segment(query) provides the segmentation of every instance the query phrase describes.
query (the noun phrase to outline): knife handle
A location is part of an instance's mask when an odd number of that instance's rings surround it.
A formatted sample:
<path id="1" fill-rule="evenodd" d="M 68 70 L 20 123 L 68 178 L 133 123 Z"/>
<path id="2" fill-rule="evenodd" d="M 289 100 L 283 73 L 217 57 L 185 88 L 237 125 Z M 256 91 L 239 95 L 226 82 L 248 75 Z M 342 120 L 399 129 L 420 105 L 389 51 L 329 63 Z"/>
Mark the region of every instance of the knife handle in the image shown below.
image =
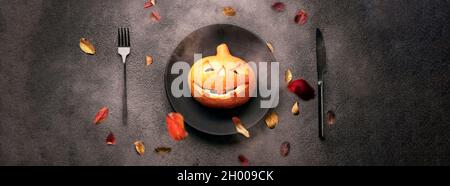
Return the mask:
<path id="1" fill-rule="evenodd" d="M 319 137 L 322 141 L 323 140 L 325 139 L 324 132 L 324 114 L 323 97 L 324 97 L 323 94 L 324 90 L 323 81 L 318 81 L 318 113 L 319 117 L 318 121 Z"/>

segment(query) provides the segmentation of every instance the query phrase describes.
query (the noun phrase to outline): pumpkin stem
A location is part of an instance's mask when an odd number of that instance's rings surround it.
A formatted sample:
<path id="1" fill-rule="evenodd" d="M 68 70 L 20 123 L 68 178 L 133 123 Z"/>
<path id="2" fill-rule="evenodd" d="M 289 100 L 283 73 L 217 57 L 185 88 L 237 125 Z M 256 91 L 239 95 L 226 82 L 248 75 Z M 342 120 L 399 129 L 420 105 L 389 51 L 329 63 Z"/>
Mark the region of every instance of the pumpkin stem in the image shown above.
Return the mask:
<path id="1" fill-rule="evenodd" d="M 225 44 L 219 44 L 221 45 L 217 46 L 217 56 L 227 56 L 231 55 L 227 45 Z"/>

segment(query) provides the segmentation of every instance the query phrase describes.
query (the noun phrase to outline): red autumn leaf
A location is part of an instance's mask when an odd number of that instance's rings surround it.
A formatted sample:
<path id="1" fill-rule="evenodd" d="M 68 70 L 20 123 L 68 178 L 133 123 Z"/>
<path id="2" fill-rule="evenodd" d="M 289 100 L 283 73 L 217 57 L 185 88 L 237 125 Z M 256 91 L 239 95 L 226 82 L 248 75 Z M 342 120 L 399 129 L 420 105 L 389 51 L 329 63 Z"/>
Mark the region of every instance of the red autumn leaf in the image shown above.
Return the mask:
<path id="1" fill-rule="evenodd" d="M 155 21 L 160 21 L 161 17 L 159 13 L 155 11 L 154 10 L 151 14 L 151 18 Z"/>
<path id="2" fill-rule="evenodd" d="M 281 2 L 275 2 L 272 6 L 273 9 L 278 12 L 283 12 L 285 9 L 285 4 Z"/>
<path id="3" fill-rule="evenodd" d="M 148 8 L 154 6 L 155 4 L 155 0 L 148 0 L 148 1 L 144 3 L 144 8 Z"/>
<path id="4" fill-rule="evenodd" d="M 184 124 L 184 120 L 183 116 L 179 113 L 171 112 L 166 117 L 166 121 L 168 132 L 170 137 L 176 141 L 178 141 L 182 140 L 187 137 L 188 133 L 186 132 Z"/>
<path id="5" fill-rule="evenodd" d="M 249 161 L 244 155 L 240 155 L 239 154 L 238 159 L 242 166 L 248 166 L 249 165 Z"/>
<path id="6" fill-rule="evenodd" d="M 306 23 L 307 21 L 308 15 L 305 10 L 301 9 L 302 10 L 299 10 L 295 17 L 295 22 L 298 24 L 302 25 Z"/>
<path id="7" fill-rule="evenodd" d="M 114 134 L 112 132 L 107 136 L 106 140 L 106 144 L 110 145 L 114 145 L 116 141 Z"/>
<path id="8" fill-rule="evenodd" d="M 100 109 L 95 116 L 93 120 L 93 122 L 96 126 L 97 125 L 104 121 L 108 116 L 109 109 L 106 107 L 104 107 Z"/>
<path id="9" fill-rule="evenodd" d="M 315 96 L 315 92 L 314 88 L 309 85 L 305 80 L 301 79 L 297 79 L 292 81 L 288 84 L 288 90 L 291 92 L 296 94 L 297 96 L 306 101 L 314 98 Z"/>

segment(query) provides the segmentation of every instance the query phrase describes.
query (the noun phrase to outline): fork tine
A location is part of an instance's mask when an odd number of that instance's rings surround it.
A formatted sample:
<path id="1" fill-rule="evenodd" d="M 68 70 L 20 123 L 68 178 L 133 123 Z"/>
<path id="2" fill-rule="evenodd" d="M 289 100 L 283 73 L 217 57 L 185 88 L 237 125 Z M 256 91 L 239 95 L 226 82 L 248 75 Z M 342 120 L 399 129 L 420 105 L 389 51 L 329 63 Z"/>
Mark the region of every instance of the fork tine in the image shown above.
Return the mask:
<path id="1" fill-rule="evenodd" d="M 131 43 L 130 42 L 130 37 L 129 28 L 127 28 L 127 41 L 128 41 L 127 45 L 129 48 Z"/>
<path id="2" fill-rule="evenodd" d="M 117 45 L 120 46 L 120 28 L 118 28 L 118 33 L 117 34 L 118 36 L 117 41 Z"/>
<path id="3" fill-rule="evenodd" d="M 127 47 L 127 41 L 128 43 L 127 39 L 127 35 L 128 35 L 126 28 L 123 28 L 124 35 L 123 36 L 124 43 L 123 44 L 124 47 Z"/>
<path id="4" fill-rule="evenodd" d="M 124 28 L 121 28 L 121 46 L 123 47 L 125 44 L 124 33 L 125 35 Z"/>

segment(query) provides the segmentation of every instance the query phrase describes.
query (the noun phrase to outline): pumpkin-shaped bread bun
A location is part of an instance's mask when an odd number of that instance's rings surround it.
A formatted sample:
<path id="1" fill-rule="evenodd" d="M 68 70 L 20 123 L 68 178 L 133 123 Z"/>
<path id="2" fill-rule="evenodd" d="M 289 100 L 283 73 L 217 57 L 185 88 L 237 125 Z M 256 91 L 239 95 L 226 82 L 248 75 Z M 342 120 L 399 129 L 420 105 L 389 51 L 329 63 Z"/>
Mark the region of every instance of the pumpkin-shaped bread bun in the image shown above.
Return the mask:
<path id="1" fill-rule="evenodd" d="M 223 44 L 217 46 L 217 55 L 205 57 L 195 62 L 190 70 L 188 80 L 191 93 L 195 100 L 196 100 L 203 105 L 212 108 L 228 109 L 237 107 L 244 104 L 250 99 L 251 91 L 254 91 L 255 87 L 255 76 L 251 67 L 243 60 L 237 57 L 231 55 L 227 45 Z"/>

